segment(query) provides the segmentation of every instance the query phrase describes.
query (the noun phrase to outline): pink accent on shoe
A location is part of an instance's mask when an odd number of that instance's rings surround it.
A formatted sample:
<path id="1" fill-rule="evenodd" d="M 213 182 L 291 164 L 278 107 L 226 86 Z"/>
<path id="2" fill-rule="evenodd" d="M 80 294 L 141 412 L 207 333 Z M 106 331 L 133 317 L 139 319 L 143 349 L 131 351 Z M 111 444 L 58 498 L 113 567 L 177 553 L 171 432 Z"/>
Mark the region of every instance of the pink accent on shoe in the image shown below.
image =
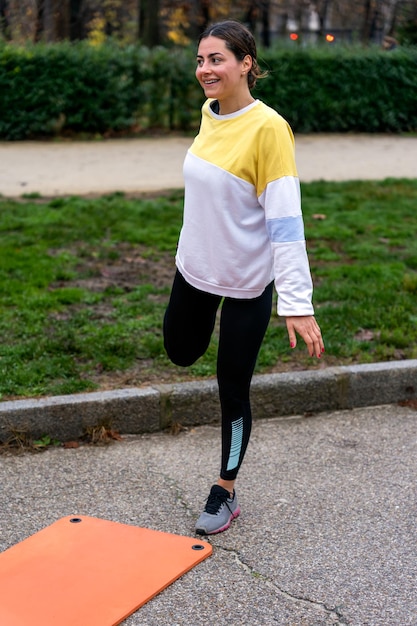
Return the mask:
<path id="1" fill-rule="evenodd" d="M 220 533 L 226 531 L 230 526 L 232 521 L 238 517 L 240 515 L 241 511 L 240 507 L 239 505 L 235 512 L 231 514 L 227 523 L 222 527 L 210 533 L 211 535 Z"/>

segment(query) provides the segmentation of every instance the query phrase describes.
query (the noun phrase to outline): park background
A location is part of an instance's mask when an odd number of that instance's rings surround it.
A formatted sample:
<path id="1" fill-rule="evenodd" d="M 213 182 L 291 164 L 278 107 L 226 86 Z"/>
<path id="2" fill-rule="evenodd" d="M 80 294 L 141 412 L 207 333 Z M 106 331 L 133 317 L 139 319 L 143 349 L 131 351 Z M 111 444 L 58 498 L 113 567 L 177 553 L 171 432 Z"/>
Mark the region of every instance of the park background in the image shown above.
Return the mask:
<path id="1" fill-rule="evenodd" d="M 56 142 L 115 141 L 119 138 L 157 138 L 179 134 L 192 137 L 198 125 L 202 95 L 194 76 L 195 58 L 194 38 L 209 20 L 231 17 L 245 21 L 255 32 L 260 48 L 260 61 L 269 76 L 258 84 L 255 94 L 287 117 L 295 133 L 389 133 L 414 138 L 417 128 L 417 52 L 415 43 L 416 3 L 391 1 L 302 3 L 249 2 L 121 2 L 114 0 L 71 2 L 1 0 L 0 7 L 2 40 L 0 44 L 0 140 L 16 142 Z M 173 260 L 181 219 L 183 191 L 172 190 L 146 197 L 121 191 L 98 198 L 69 196 L 44 199 L 41 193 L 24 194 L 18 199 L 0 198 L 0 226 L 3 244 L 0 253 L 0 296 L 2 343 L 0 349 L 0 392 L 2 399 L 71 393 L 118 386 L 141 386 L 163 380 L 175 381 L 215 376 L 216 335 L 206 356 L 186 372 L 171 365 L 163 352 L 161 322 L 174 269 Z M 319 366 L 298 350 L 289 352 L 283 322 L 273 313 L 257 369 L 258 373 L 417 358 L 416 301 L 417 292 L 416 179 L 389 178 L 384 181 L 366 181 L 366 171 L 362 181 L 303 183 L 303 207 L 315 292 L 315 306 L 326 340 L 327 354 Z"/>

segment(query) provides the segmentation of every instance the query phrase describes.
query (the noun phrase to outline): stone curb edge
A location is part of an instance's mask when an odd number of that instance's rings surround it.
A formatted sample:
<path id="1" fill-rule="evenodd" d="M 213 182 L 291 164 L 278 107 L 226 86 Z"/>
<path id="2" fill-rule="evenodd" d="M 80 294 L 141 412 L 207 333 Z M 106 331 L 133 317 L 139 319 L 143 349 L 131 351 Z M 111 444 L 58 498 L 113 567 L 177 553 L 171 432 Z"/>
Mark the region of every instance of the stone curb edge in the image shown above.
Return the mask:
<path id="1" fill-rule="evenodd" d="M 33 399 L 0 402 L 0 440 L 6 440 L 12 433 L 23 432 L 35 438 L 47 435 L 63 442 L 80 437 L 90 428 L 102 425 L 124 434 L 138 434 L 163 430 L 177 423 L 183 426 L 193 426 L 219 422 L 219 406 L 216 380 L 175 384 L 164 384 L 143 388 L 133 388 Z M 253 378 L 251 394 L 254 418 L 266 418 L 324 412 L 395 403 L 417 398 L 417 360 L 406 360 L 359 365 L 332 367 L 320 370 L 258 375 Z"/>

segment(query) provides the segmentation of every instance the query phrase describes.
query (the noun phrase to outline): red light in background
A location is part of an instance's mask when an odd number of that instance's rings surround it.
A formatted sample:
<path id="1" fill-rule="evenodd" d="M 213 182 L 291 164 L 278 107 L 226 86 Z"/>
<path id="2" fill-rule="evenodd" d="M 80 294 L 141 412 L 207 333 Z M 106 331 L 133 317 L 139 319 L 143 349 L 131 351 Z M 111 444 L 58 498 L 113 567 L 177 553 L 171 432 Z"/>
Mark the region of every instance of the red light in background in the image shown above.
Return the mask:
<path id="1" fill-rule="evenodd" d="M 326 38 L 325 36 L 326 41 L 330 43 L 334 41 L 335 40 L 335 36 L 331 34 L 326 34 Z"/>
<path id="2" fill-rule="evenodd" d="M 298 40 L 298 34 L 296 33 L 290 33 L 290 35 L 289 35 L 291 40 L 294 41 Z"/>

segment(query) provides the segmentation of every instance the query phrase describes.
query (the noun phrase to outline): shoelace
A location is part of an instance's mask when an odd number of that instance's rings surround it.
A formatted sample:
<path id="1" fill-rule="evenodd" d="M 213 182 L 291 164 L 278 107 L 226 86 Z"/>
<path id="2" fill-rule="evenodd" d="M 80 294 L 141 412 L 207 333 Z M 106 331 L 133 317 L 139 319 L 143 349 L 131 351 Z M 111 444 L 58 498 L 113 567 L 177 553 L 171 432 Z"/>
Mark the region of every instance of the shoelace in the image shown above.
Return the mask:
<path id="1" fill-rule="evenodd" d="M 227 501 L 228 497 L 227 494 L 210 493 L 206 504 L 205 511 L 210 514 L 217 514 L 221 508 L 222 504 L 226 504 L 230 511 Z"/>

